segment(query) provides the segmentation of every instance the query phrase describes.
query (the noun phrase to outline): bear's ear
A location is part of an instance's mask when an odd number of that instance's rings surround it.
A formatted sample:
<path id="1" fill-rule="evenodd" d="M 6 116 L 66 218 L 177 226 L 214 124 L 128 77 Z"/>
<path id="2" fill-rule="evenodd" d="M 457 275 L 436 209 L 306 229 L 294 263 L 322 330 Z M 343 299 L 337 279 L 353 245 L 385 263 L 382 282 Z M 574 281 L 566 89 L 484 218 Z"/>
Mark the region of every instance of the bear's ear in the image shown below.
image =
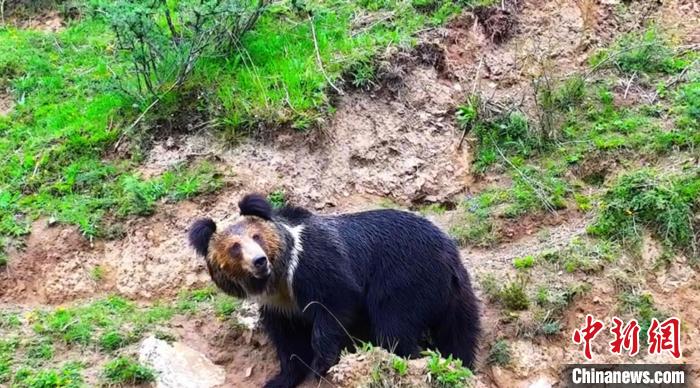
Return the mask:
<path id="1" fill-rule="evenodd" d="M 256 216 L 269 221 L 272 217 L 272 206 L 263 195 L 256 193 L 245 195 L 238 203 L 241 215 L 246 216 Z"/>
<path id="2" fill-rule="evenodd" d="M 210 218 L 205 218 L 197 220 L 193 223 L 189 230 L 188 236 L 190 245 L 195 249 L 198 254 L 205 257 L 207 256 L 209 243 L 212 236 L 216 231 L 216 223 Z"/>

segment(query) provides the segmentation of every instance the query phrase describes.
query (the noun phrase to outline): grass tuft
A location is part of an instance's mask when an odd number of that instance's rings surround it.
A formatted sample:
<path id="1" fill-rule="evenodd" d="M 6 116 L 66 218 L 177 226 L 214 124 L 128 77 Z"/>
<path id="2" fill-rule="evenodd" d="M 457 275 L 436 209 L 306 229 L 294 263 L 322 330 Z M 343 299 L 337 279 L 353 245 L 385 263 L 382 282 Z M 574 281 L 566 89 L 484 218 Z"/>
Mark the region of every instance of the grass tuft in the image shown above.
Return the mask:
<path id="1" fill-rule="evenodd" d="M 155 371 L 148 367 L 142 365 L 132 358 L 126 357 L 120 357 L 105 363 L 103 370 L 103 377 L 109 384 L 124 385 L 124 384 L 135 385 L 147 383 L 155 381 L 156 375 Z"/>

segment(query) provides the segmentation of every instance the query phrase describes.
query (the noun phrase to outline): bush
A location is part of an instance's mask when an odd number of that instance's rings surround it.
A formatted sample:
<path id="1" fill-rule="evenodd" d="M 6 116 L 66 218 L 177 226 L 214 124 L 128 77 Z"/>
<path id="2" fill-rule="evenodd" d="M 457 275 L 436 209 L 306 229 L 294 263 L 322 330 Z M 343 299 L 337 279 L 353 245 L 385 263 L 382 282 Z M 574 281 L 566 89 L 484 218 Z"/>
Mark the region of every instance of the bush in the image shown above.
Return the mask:
<path id="1" fill-rule="evenodd" d="M 171 88 L 182 85 L 201 56 L 209 52 L 228 52 L 233 49 L 243 34 L 252 28 L 267 1 L 261 0 L 250 6 L 251 2 L 239 0 L 185 0 L 174 2 L 163 0 L 120 0 L 108 5 L 107 16 L 117 39 L 117 48 L 131 60 L 134 72 L 137 78 L 136 91 L 125 89 L 129 94 L 139 96 L 143 99 L 150 97 L 159 98 Z"/>

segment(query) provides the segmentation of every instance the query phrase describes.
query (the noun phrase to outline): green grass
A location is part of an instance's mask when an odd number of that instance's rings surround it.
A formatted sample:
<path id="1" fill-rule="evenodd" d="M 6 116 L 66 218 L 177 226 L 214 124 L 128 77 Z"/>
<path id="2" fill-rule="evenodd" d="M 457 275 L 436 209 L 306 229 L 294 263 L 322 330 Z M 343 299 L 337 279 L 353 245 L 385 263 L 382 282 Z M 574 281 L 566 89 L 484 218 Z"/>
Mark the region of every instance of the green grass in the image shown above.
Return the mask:
<path id="1" fill-rule="evenodd" d="M 563 268 L 566 272 L 571 273 L 579 271 L 587 274 L 591 274 L 599 272 L 603 270 L 607 264 L 614 262 L 622 253 L 618 245 L 612 242 L 604 240 L 597 240 L 578 237 L 573 239 L 567 246 L 560 250 L 544 252 L 541 256 L 543 262 L 554 264 L 557 269 Z"/>
<path id="2" fill-rule="evenodd" d="M 59 387 L 85 386 L 80 374 L 83 367 L 79 362 L 90 356 L 99 357 L 117 357 L 103 376 L 106 384 L 136 383 L 143 382 L 146 370 L 134 365 L 130 360 L 122 357 L 128 346 L 138 342 L 150 334 L 171 341 L 176 340 L 169 331 L 169 323 L 175 314 L 191 312 L 180 309 L 179 300 L 141 305 L 117 296 L 110 296 L 87 303 L 28 311 L 21 315 L 12 311 L 0 311 L 0 386 L 6 383 L 19 387 Z M 181 298 L 192 301 L 203 316 L 215 316 L 227 320 L 239 305 L 238 301 L 208 287 L 184 292 Z M 65 353 L 70 355 L 70 362 L 59 367 L 56 360 Z"/>
<path id="3" fill-rule="evenodd" d="M 64 364 L 61 368 L 53 369 L 43 369 L 37 370 L 25 367 L 17 371 L 12 386 L 18 388 L 52 388 L 56 387 L 67 388 L 75 388 L 84 386 L 84 381 L 81 372 L 83 368 L 83 364 L 76 362 L 70 362 Z"/>
<path id="4" fill-rule="evenodd" d="M 135 385 L 142 384 L 154 381 L 156 377 L 155 371 L 147 367 L 142 365 L 132 358 L 126 357 L 120 357 L 105 363 L 103 370 L 103 377 L 109 384 L 120 385 L 128 384 L 131 385 Z"/>
<path id="5" fill-rule="evenodd" d="M 376 5 L 334 0 L 309 2 L 307 6 L 314 13 L 311 22 L 306 12 L 296 12 L 286 3 L 274 3 L 260 19 L 255 29 L 242 38 L 242 51 L 229 58 L 211 58 L 203 60 L 195 71 L 192 82 L 214 90 L 216 107 L 222 110 L 229 137 L 235 137 L 239 131 L 263 122 L 273 126 L 287 124 L 297 128 L 308 128 L 327 112 L 331 111 L 329 83 L 323 73 L 335 84 L 341 85 L 341 76 L 347 72 L 355 75 L 350 81 L 362 86 L 370 82 L 373 72 L 370 64 L 378 51 L 389 45 L 408 47 L 414 43 L 413 33 L 426 26 L 444 22 L 448 16 L 456 12 L 459 7 L 450 2 L 440 1 L 434 12 L 418 13 L 409 1 L 388 0 Z M 379 10 L 394 12 L 392 19 L 374 24 L 367 28 L 353 28 L 354 17 Z M 314 42 L 314 31 L 323 68 L 318 64 Z"/>
<path id="6" fill-rule="evenodd" d="M 426 368 L 428 373 L 429 380 L 440 387 L 462 387 L 466 385 L 473 376 L 472 371 L 463 366 L 461 360 L 451 358 L 453 357 L 443 358 L 438 351 L 427 351 L 423 353 L 428 357 Z"/>
<path id="7" fill-rule="evenodd" d="M 638 247 L 645 227 L 669 248 L 680 250 L 697 257 L 697 231 L 693 220 L 698 210 L 700 194 L 700 170 L 692 170 L 680 175 L 671 175 L 647 169 L 641 169 L 624 175 L 605 193 L 598 218 L 588 231 L 595 235 L 619 241 L 629 246 Z"/>
<path id="8" fill-rule="evenodd" d="M 171 309 L 164 309 L 157 305 L 150 308 L 141 308 L 131 302 L 119 297 L 113 296 L 86 305 L 70 307 L 62 307 L 52 311 L 37 311 L 32 314 L 31 319 L 33 330 L 36 334 L 53 338 L 69 345 L 75 345 L 86 346 L 94 344 L 105 350 L 114 350 L 133 340 L 138 340 L 146 330 L 161 322 L 167 321 L 175 312 Z"/>
<path id="9" fill-rule="evenodd" d="M 607 64 L 614 66 L 620 71 L 627 74 L 651 74 L 666 73 L 670 74 L 679 72 L 689 65 L 689 58 L 676 52 L 667 40 L 656 28 L 653 27 L 641 33 L 632 33 L 624 36 L 612 47 L 601 51 L 590 60 L 592 66 Z"/>
<path id="10" fill-rule="evenodd" d="M 516 269 L 521 270 L 532 268 L 536 263 L 535 257 L 531 255 L 530 255 L 519 258 L 517 258 L 513 259 L 513 264 Z"/>
<path id="11" fill-rule="evenodd" d="M 647 293 L 642 293 L 631 291 L 624 291 L 618 297 L 620 305 L 620 308 L 623 313 L 630 314 L 632 318 L 636 319 L 639 323 L 641 336 L 640 340 L 646 342 L 648 329 L 651 325 L 651 321 L 654 317 L 660 321 L 667 319 L 667 314 L 664 313 L 657 308 L 651 295 Z"/>
<path id="12" fill-rule="evenodd" d="M 491 345 L 486 361 L 486 363 L 490 365 L 507 366 L 511 361 L 511 353 L 510 346 L 507 340 L 503 339 L 499 339 Z"/>

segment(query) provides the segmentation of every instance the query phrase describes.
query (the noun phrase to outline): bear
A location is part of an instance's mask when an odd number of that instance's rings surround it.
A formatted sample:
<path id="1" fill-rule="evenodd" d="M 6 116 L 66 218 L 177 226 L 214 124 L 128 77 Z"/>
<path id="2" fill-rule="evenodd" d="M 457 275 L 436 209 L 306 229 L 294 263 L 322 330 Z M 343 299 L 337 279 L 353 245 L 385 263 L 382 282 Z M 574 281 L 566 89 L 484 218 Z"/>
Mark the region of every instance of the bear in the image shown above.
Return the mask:
<path id="1" fill-rule="evenodd" d="M 244 196 L 238 204 L 240 220 L 220 231 L 211 218 L 197 219 L 188 230 L 189 242 L 198 254 L 204 257 L 212 280 L 224 292 L 239 298 L 250 298 L 260 305 L 260 322 L 275 348 L 281 369 L 264 387 L 296 387 L 312 372 L 320 378 L 338 361 L 342 350 L 361 338 L 403 357 L 417 356 L 426 337 L 443 356 L 451 355 L 470 367 L 474 364 L 481 329 L 478 300 L 473 291 L 468 272 L 462 263 L 456 243 L 427 219 L 406 211 L 383 209 L 335 215 L 318 215 L 300 207 L 288 206 L 274 209 L 264 195 L 254 193 Z"/>

